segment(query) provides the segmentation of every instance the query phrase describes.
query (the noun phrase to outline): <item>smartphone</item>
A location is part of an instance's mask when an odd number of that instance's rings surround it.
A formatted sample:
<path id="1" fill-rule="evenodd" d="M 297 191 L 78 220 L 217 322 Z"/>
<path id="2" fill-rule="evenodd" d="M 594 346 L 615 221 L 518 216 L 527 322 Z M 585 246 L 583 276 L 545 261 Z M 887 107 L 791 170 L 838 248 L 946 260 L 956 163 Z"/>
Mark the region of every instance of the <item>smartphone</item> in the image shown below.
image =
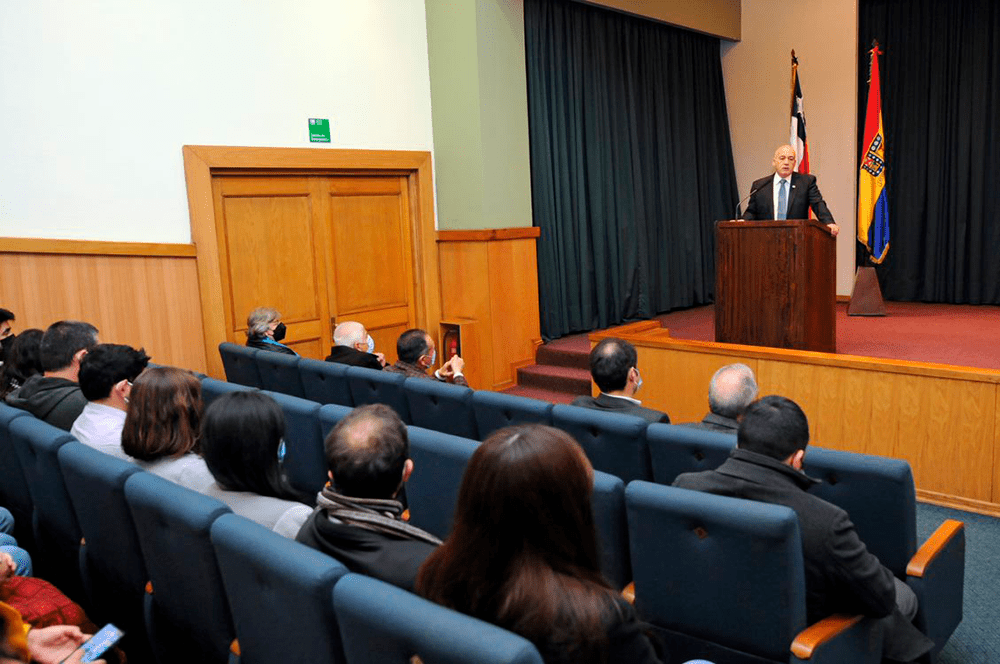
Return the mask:
<path id="1" fill-rule="evenodd" d="M 83 654 L 79 661 L 82 663 L 93 662 L 101 658 L 104 653 L 113 646 L 124 636 L 124 632 L 114 625 L 109 623 L 102 628 L 74 651 L 63 662 L 67 661 L 73 657 L 77 652 L 82 651 Z"/>

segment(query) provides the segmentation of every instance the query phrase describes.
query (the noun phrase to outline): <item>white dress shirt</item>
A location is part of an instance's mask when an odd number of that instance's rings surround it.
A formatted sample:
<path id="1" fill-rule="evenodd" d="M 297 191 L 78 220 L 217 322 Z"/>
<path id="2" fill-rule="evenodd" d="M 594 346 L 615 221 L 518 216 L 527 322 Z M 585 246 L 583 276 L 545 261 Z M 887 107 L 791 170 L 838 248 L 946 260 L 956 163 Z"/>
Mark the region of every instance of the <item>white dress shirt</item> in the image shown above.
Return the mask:
<path id="1" fill-rule="evenodd" d="M 781 178 L 776 171 L 773 177 L 773 218 L 778 219 L 779 209 L 778 202 L 780 186 L 780 182 L 783 180 L 787 181 L 786 188 L 786 218 L 787 216 L 787 205 L 790 200 L 791 194 L 791 175 L 787 178 Z"/>
<path id="2" fill-rule="evenodd" d="M 127 412 L 111 406 L 92 402 L 88 402 L 72 426 L 70 433 L 80 442 L 112 456 L 125 460 L 133 460 L 124 453 L 121 447 L 121 436 Z"/>

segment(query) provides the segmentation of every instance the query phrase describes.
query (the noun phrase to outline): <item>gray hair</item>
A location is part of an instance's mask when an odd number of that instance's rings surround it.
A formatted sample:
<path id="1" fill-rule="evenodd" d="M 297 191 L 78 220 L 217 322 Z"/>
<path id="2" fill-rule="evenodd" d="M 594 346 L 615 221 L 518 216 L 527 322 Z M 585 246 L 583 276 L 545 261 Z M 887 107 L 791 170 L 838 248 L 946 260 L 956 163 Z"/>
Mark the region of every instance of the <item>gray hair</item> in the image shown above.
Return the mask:
<path id="1" fill-rule="evenodd" d="M 247 320 L 247 333 L 248 338 L 258 338 L 266 336 L 269 326 L 273 323 L 279 321 L 281 317 L 279 312 L 275 309 L 267 307 L 258 307 L 249 314 Z"/>
<path id="2" fill-rule="evenodd" d="M 740 416 L 747 407 L 757 397 L 758 387 L 752 369 L 741 362 L 724 366 L 715 372 L 711 380 L 709 392 L 709 404 L 711 412 L 721 416 L 735 419 Z"/>
<path id="3" fill-rule="evenodd" d="M 333 334 L 335 346 L 343 346 L 352 347 L 357 343 L 363 343 L 367 341 L 367 334 L 364 326 L 357 322 L 353 321 L 345 321 L 336 326 Z"/>

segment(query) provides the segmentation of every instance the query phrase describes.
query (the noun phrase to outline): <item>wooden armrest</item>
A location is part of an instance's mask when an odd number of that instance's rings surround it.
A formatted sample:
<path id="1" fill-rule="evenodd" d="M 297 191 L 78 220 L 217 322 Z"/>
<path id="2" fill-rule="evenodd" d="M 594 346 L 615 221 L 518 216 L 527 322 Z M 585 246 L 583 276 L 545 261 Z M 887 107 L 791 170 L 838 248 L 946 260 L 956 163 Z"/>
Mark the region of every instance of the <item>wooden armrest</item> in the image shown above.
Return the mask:
<path id="1" fill-rule="evenodd" d="M 933 534 L 922 545 L 908 563 L 906 571 L 908 576 L 923 577 L 926 568 L 957 533 L 964 528 L 964 522 L 950 519 L 943 522 Z"/>
<path id="2" fill-rule="evenodd" d="M 230 652 L 237 657 L 241 657 L 241 652 L 239 643 L 238 639 L 234 639 L 231 643 L 230 648 Z"/>
<path id="3" fill-rule="evenodd" d="M 635 587 L 634 582 L 630 582 L 622 591 L 621 593 L 623 597 L 630 604 L 634 605 L 635 601 Z"/>
<path id="4" fill-rule="evenodd" d="M 405 522 L 409 522 L 410 518 L 410 513 L 409 509 L 405 509 L 401 515 L 401 520 Z"/>
<path id="5" fill-rule="evenodd" d="M 805 660 L 811 657 L 816 648 L 863 620 L 863 615 L 856 615 L 834 614 L 808 627 L 799 633 L 791 645 L 791 651 L 797 658 Z"/>
<path id="6" fill-rule="evenodd" d="M 145 586 L 145 593 L 149 595 L 153 595 L 154 593 L 153 586 L 151 581 L 148 581 Z"/>

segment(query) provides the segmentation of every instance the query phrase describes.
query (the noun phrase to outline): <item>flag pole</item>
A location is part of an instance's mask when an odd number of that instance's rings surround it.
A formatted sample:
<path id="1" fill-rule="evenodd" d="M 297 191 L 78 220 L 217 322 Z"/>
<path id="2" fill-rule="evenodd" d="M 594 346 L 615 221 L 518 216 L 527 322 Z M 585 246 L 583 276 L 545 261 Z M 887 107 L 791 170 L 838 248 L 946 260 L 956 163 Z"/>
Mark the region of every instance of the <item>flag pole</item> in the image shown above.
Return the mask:
<path id="1" fill-rule="evenodd" d="M 791 67 L 790 90 L 790 115 L 794 115 L 796 97 L 795 92 L 795 86 L 798 63 L 794 48 L 791 51 Z"/>

